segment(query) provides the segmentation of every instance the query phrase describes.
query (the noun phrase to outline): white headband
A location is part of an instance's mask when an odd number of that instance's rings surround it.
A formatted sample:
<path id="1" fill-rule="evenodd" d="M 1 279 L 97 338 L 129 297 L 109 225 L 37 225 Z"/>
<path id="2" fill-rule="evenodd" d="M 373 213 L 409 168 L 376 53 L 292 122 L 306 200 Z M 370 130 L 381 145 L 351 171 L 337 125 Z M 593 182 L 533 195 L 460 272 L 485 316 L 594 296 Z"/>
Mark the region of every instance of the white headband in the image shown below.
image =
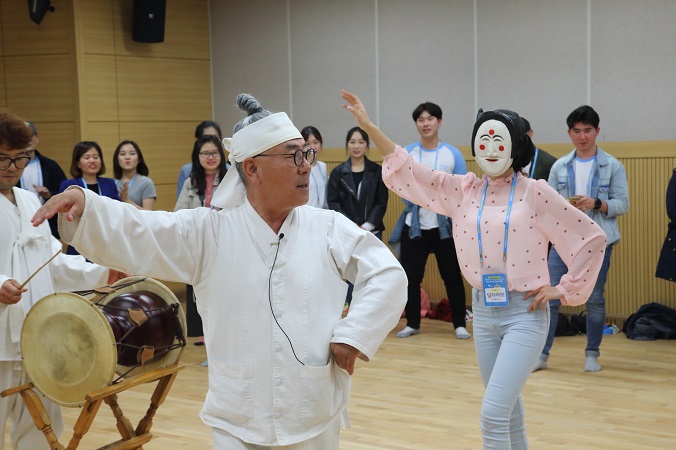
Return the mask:
<path id="1" fill-rule="evenodd" d="M 257 155 L 284 142 L 295 139 L 302 139 L 302 135 L 284 112 L 270 115 L 243 128 L 234 134 L 232 138 L 223 138 L 223 145 L 229 152 L 229 159 L 231 166 L 223 180 L 221 180 L 217 189 L 212 198 L 211 205 L 223 209 L 231 209 L 243 204 L 245 193 L 245 188 L 234 165 L 240 163 L 246 159 Z"/>

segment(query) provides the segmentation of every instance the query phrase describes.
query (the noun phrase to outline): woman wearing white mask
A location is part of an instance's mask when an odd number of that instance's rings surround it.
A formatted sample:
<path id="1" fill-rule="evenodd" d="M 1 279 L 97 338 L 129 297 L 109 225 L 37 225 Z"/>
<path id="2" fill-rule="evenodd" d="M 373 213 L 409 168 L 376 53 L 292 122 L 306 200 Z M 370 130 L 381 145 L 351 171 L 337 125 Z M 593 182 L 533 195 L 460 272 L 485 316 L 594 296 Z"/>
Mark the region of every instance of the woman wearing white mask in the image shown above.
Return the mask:
<path id="1" fill-rule="evenodd" d="M 472 173 L 455 175 L 429 169 L 415 162 L 404 149 L 396 145 L 371 122 L 361 101 L 353 94 L 343 91 L 343 97 L 360 127 L 367 131 L 384 156 L 383 177 L 389 189 L 410 201 L 452 218 L 454 239 L 461 269 L 465 278 L 473 287 L 474 338 L 480 372 L 486 389 L 481 412 L 481 425 L 484 449 L 528 449 L 521 391 L 540 355 L 549 327 L 549 300 L 559 299 L 566 305 L 583 304 L 592 292 L 603 258 L 606 236 L 597 224 L 571 205 L 544 181 L 531 179 L 519 173 L 533 155 L 534 147 L 518 114 L 507 110 L 479 112 L 472 135 L 472 152 L 485 175 L 479 177 Z M 546 259 L 549 240 L 553 243 L 570 269 L 557 286 L 550 286 Z"/>

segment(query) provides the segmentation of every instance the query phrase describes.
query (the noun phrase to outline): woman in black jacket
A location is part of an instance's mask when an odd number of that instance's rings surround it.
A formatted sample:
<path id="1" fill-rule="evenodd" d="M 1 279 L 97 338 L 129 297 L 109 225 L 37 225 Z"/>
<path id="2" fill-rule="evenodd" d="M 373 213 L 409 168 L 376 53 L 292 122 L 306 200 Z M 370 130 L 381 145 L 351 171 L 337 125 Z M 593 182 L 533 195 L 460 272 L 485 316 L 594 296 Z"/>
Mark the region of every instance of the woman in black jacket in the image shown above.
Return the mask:
<path id="1" fill-rule="evenodd" d="M 348 131 L 346 138 L 346 148 L 349 158 L 343 163 L 334 168 L 330 174 L 327 189 L 327 202 L 330 209 L 340 212 L 363 229 L 371 232 L 382 241 L 382 233 L 384 229 L 383 218 L 386 211 L 388 199 L 388 190 L 382 179 L 382 167 L 378 164 L 371 161 L 365 156 L 369 149 L 369 135 L 359 127 L 354 127 Z M 349 307 L 352 297 L 353 285 L 348 282 L 348 288 L 346 302 Z"/>
<path id="2" fill-rule="evenodd" d="M 365 156 L 369 149 L 369 138 L 367 133 L 359 127 L 354 127 L 348 131 L 346 138 L 346 148 L 349 158 L 343 163 L 337 166 L 330 174 L 327 190 L 327 199 L 329 208 L 343 214 L 362 228 L 371 232 L 381 239 L 384 228 L 383 219 L 386 211 L 388 199 L 388 190 L 382 180 L 382 169 L 380 165 L 371 161 Z"/>

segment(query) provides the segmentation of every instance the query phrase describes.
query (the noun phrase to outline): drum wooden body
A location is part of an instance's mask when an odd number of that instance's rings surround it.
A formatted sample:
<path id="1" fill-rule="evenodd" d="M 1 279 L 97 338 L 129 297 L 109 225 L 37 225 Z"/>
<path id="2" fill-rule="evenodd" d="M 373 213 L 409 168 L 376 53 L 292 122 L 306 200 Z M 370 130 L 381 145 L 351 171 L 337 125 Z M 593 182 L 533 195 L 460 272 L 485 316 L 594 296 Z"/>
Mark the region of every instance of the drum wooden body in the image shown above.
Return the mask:
<path id="1" fill-rule="evenodd" d="M 121 376 L 137 375 L 159 367 L 164 367 L 179 361 L 185 345 L 185 316 L 176 297 L 166 286 L 152 279 L 140 277 L 131 277 L 119 281 L 111 287 L 118 289 L 94 303 L 79 295 L 72 293 L 60 292 L 44 297 L 31 308 L 24 322 L 21 337 L 21 348 L 25 369 L 32 382 L 47 398 L 60 405 L 74 407 L 84 405 L 87 394 L 111 385 L 116 373 Z M 141 352 L 142 348 L 145 360 L 141 365 Z M 133 320 L 141 315 L 143 321 Z M 154 354 L 152 358 L 147 358 L 147 353 Z"/>

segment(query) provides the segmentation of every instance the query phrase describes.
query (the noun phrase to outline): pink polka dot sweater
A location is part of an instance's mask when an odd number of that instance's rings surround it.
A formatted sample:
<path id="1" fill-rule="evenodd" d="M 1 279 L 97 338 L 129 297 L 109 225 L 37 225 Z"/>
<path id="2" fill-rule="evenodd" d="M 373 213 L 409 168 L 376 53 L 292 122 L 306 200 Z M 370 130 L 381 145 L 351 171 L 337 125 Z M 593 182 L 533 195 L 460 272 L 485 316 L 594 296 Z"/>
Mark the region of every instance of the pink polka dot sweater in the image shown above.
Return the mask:
<path id="1" fill-rule="evenodd" d="M 604 256 L 606 236 L 600 227 L 585 214 L 572 206 L 543 180 L 533 180 L 519 174 L 511 213 L 506 265 L 508 289 L 525 292 L 550 284 L 547 263 L 548 242 L 552 242 L 569 269 L 556 288 L 562 293 L 561 302 L 567 305 L 578 305 L 584 303 L 592 292 Z M 383 179 L 388 188 L 401 197 L 441 214 L 451 217 L 453 221 L 453 233 L 460 267 L 465 278 L 473 287 L 481 289 L 481 274 L 477 233 L 477 218 L 486 175 L 481 178 L 470 172 L 465 175 L 455 175 L 433 170 L 417 164 L 403 148 L 397 146 L 394 152 L 383 159 Z M 503 251 L 506 213 L 513 176 L 493 181 L 489 177 L 481 224 L 484 268 L 503 268 Z"/>

